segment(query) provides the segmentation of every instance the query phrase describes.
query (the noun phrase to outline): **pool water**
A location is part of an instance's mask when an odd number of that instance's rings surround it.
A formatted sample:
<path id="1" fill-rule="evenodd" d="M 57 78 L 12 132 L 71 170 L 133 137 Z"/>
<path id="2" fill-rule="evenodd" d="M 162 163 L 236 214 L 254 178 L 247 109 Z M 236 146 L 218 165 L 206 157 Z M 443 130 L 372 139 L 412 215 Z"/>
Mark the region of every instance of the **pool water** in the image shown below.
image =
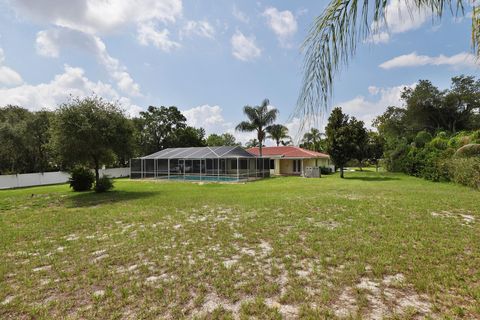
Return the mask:
<path id="1" fill-rule="evenodd" d="M 170 176 L 169 179 L 172 180 L 178 180 L 199 181 L 211 181 L 230 182 L 239 181 L 239 179 L 235 177 L 217 176 L 192 176 L 188 175 L 184 176 L 182 175 L 178 175 L 180 176 Z"/>

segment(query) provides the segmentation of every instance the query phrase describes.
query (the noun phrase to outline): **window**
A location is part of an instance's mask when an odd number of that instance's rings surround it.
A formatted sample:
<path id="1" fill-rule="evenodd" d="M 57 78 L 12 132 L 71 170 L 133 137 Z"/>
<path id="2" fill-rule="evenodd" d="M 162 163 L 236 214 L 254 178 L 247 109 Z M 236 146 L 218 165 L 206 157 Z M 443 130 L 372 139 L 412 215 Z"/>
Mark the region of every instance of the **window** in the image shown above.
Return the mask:
<path id="1" fill-rule="evenodd" d="M 270 169 L 275 169 L 275 160 L 271 159 L 270 162 Z"/>
<path id="2" fill-rule="evenodd" d="M 293 160 L 293 172 L 296 173 L 300 173 L 301 171 L 301 160 Z"/>

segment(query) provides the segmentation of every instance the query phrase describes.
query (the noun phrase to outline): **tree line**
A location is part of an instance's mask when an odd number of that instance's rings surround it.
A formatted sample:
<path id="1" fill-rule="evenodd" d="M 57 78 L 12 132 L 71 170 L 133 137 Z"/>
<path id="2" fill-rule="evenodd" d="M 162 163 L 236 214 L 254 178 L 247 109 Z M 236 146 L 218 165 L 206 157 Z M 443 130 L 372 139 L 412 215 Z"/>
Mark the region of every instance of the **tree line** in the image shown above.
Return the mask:
<path id="1" fill-rule="evenodd" d="M 441 90 L 427 80 L 420 80 L 414 88 L 404 88 L 401 94 L 402 106 L 389 106 L 384 113 L 373 120 L 372 125 L 377 131 L 367 131 L 363 122 L 344 114 L 340 108 L 332 109 L 324 135 L 317 129 L 313 129 L 305 134 L 301 146 L 313 150 L 327 152 L 343 176 L 343 167 L 347 165 L 361 165 L 366 161 L 378 165 L 380 161 L 386 170 L 394 172 L 401 172 L 435 181 L 452 181 L 471 186 L 480 187 L 480 80 L 472 76 L 460 76 L 452 77 L 450 89 Z"/>
<path id="2" fill-rule="evenodd" d="M 187 125 L 185 116 L 175 106 L 165 107 L 150 106 L 146 111 L 140 113 L 138 117 L 128 118 L 119 104 L 94 96 L 84 98 L 74 98 L 58 107 L 55 111 L 30 111 L 24 107 L 8 105 L 0 109 L 0 174 L 9 174 L 68 170 L 78 163 L 84 164 L 97 169 L 104 165 L 111 166 L 127 166 L 130 158 L 149 154 L 170 147 L 185 147 L 204 146 L 210 144 L 237 144 L 234 137 L 230 134 L 205 136 L 205 131 L 201 128 L 195 128 Z"/>
<path id="3" fill-rule="evenodd" d="M 150 106 L 136 117 L 128 118 L 118 103 L 105 100 L 95 95 L 87 98 L 72 98 L 53 111 L 42 110 L 33 112 L 23 107 L 10 105 L 0 108 L 0 174 L 9 174 L 69 170 L 79 164 L 95 169 L 97 181 L 101 166 L 128 166 L 130 158 L 147 155 L 169 147 L 236 146 L 241 145 L 231 133 L 205 135 L 205 129 L 188 126 L 186 118 L 176 106 Z M 261 125 L 260 132 L 262 143 L 268 138 L 275 141 L 277 145 L 286 144 L 285 139 L 290 139 L 287 127 L 274 123 L 278 110 L 266 110 L 269 103 L 267 99 L 263 103 L 263 107 L 249 107 L 251 117 L 250 122 L 244 122 L 236 128 L 242 131 L 256 131 Z M 267 118 L 262 112 L 270 113 L 274 118 Z M 251 146 L 258 146 L 256 142 L 250 143 Z"/>

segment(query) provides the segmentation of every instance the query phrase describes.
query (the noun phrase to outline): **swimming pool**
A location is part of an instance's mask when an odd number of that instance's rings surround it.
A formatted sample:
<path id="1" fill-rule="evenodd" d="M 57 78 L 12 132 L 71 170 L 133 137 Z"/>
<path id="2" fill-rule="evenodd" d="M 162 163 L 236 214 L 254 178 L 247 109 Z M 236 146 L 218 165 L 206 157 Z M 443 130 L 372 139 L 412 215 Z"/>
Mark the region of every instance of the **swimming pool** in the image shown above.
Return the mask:
<path id="1" fill-rule="evenodd" d="M 178 180 L 199 181 L 209 181 L 230 182 L 235 182 L 240 180 L 236 177 L 218 176 L 206 176 L 188 175 L 182 176 L 184 175 L 172 176 L 172 175 L 167 179 L 174 180 Z"/>

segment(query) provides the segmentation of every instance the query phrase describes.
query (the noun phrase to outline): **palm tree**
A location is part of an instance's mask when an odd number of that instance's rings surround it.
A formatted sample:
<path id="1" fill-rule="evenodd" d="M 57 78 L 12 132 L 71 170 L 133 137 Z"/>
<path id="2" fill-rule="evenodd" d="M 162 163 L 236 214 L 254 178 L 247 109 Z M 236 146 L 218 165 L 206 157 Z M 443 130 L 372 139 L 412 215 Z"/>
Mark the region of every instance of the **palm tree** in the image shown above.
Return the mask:
<path id="1" fill-rule="evenodd" d="M 332 0 L 321 15 L 316 18 L 302 46 L 305 56 L 304 60 L 302 88 L 296 106 L 295 115 L 305 119 L 316 116 L 320 113 L 328 110 L 331 99 L 334 77 L 342 65 L 347 65 L 349 61 L 354 55 L 358 43 L 372 39 L 388 30 L 388 24 L 386 12 L 390 1 L 380 1 Z M 424 14 L 431 12 L 433 18 L 441 18 L 445 8 L 458 16 L 465 16 L 464 5 L 472 4 L 472 50 L 480 59 L 480 6 L 476 5 L 474 0 L 399 0 L 400 4 L 406 7 L 409 15 L 420 12 Z"/>
<path id="2" fill-rule="evenodd" d="M 321 151 L 322 147 L 321 146 L 323 141 L 322 136 L 324 136 L 324 134 L 319 131 L 319 130 L 315 128 L 311 128 L 310 132 L 305 133 L 302 140 L 302 144 L 301 146 L 307 149 L 314 151 Z"/>
<path id="3" fill-rule="evenodd" d="M 236 126 L 236 130 L 246 132 L 250 132 L 257 131 L 257 138 L 259 142 L 259 153 L 262 157 L 262 145 L 266 135 L 266 128 L 270 125 L 275 121 L 278 114 L 278 110 L 274 108 L 269 109 L 268 107 L 270 103 L 268 99 L 264 99 L 261 105 L 253 107 L 248 105 L 244 107 L 243 111 L 249 120 L 250 121 L 243 121 Z"/>
<path id="4" fill-rule="evenodd" d="M 250 139 L 250 140 L 246 142 L 245 146 L 246 148 L 250 148 L 259 147 L 260 144 L 259 144 L 258 140 L 254 138 L 255 139 Z"/>
<path id="5" fill-rule="evenodd" d="M 270 126 L 265 130 L 270 134 L 267 138 L 271 139 L 275 141 L 277 146 L 281 145 L 280 144 L 280 143 L 284 144 L 283 138 L 284 139 L 291 139 L 289 135 L 288 134 L 288 129 L 286 126 L 279 124 L 275 124 Z"/>

